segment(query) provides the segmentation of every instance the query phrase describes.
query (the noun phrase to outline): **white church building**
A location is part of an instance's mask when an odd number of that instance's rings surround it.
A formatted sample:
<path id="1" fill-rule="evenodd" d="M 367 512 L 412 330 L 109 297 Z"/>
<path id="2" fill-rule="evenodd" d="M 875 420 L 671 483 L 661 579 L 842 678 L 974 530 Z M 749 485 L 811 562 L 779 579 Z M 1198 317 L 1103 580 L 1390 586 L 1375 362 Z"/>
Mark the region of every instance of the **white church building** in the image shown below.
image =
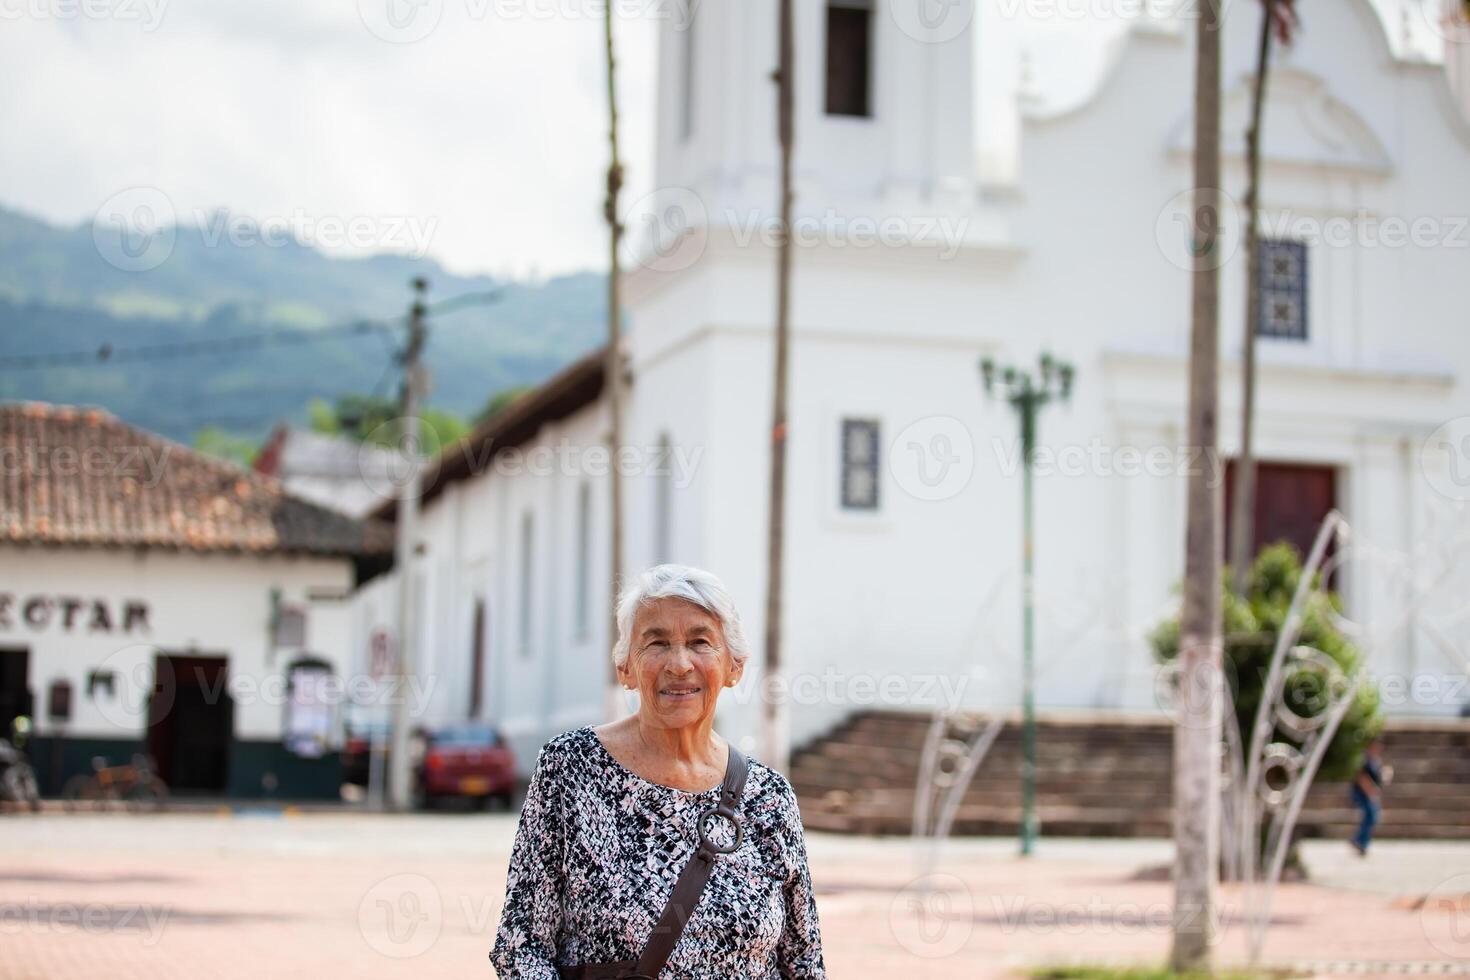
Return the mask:
<path id="1" fill-rule="evenodd" d="M 1148 633 L 1171 609 L 1183 565 L 1186 468 L 1225 469 L 1185 447 L 1190 285 L 1183 228 L 1191 176 L 1193 24 L 1186 19 L 1138 21 L 1117 43 L 1084 100 L 1056 109 L 1019 95 L 1012 120 L 988 120 L 978 110 L 975 23 L 927 35 L 882 3 L 807 0 L 798 6 L 796 195 L 784 637 L 793 742 L 799 746 L 864 708 L 1014 707 L 1019 702 L 1021 481 L 1016 413 L 981 388 L 980 359 L 1032 368 L 1043 350 L 1075 366 L 1072 399 L 1041 414 L 1036 487 L 1037 702 L 1043 711 L 1159 711 Z M 1328 509 L 1342 510 L 1364 555 L 1337 573 L 1347 613 L 1370 627 L 1369 659 L 1391 713 L 1455 716 L 1464 704 L 1467 572 L 1452 559 L 1470 531 L 1470 227 L 1470 128 L 1441 65 L 1398 56 L 1369 0 L 1301 0 L 1301 37 L 1277 56 L 1267 101 L 1263 172 L 1264 263 L 1256 451 L 1262 462 L 1256 536 L 1307 542 Z M 703 0 L 692 25 L 662 25 L 655 194 L 629 222 L 638 257 L 627 277 L 626 571 L 672 559 L 721 575 L 738 602 L 758 661 L 720 706 L 720 730 L 755 747 L 763 622 L 776 263 L 769 232 L 777 197 L 773 0 Z M 436 682 L 423 722 L 484 718 L 501 726 L 525 755 L 552 733 L 601 719 L 609 667 L 607 413 L 602 360 L 595 352 L 505 410 L 437 459 L 429 477 L 413 574 L 419 608 L 418 669 Z M 1225 192 L 1240 199 L 1257 7 L 1231 4 L 1225 34 Z M 1234 214 L 1222 270 L 1222 440 L 1226 457 L 1237 448 L 1245 266 Z M 393 621 L 395 578 L 387 575 L 363 590 L 356 606 L 358 642 Z M 1013 165 L 981 168 L 984 125 L 1015 126 Z"/>

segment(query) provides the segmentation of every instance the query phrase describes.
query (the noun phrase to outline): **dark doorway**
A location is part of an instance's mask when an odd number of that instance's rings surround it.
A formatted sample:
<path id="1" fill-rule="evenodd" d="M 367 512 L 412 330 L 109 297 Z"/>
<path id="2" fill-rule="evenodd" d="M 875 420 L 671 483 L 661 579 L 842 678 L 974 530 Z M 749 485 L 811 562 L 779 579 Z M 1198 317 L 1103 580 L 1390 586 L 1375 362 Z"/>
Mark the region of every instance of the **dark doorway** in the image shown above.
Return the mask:
<path id="1" fill-rule="evenodd" d="M 229 752 L 233 728 L 233 703 L 227 687 L 228 678 L 227 657 L 155 655 L 155 682 L 149 709 L 148 748 L 156 763 L 158 773 L 172 791 L 222 792 L 227 788 Z"/>
<path id="2" fill-rule="evenodd" d="M 12 725 L 15 717 L 32 715 L 32 696 L 30 691 L 28 674 L 29 652 L 28 648 L 0 648 L 0 737 L 9 738 L 12 732 Z"/>
<path id="3" fill-rule="evenodd" d="M 1323 520 L 1336 505 L 1336 469 L 1330 466 L 1265 462 L 1257 462 L 1252 538 L 1252 555 L 1257 554 L 1267 545 L 1284 540 L 1294 545 L 1305 561 Z M 1228 463 L 1225 493 L 1225 542 L 1230 542 L 1236 462 Z"/>

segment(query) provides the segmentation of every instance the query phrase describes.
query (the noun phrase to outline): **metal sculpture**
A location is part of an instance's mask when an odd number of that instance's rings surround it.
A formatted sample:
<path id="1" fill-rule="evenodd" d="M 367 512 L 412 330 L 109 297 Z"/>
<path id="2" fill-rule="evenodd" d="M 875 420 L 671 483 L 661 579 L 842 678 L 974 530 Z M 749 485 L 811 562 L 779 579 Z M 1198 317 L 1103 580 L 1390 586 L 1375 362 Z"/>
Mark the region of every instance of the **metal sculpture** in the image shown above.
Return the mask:
<path id="1" fill-rule="evenodd" d="M 1344 553 L 1349 543 L 1349 525 L 1335 509 L 1324 519 L 1302 571 L 1285 620 L 1276 641 L 1245 758 L 1243 777 L 1234 782 L 1225 813 L 1233 831 L 1227 834 L 1233 852 L 1226 864 L 1241 877 L 1249 920 L 1250 963 L 1259 962 L 1275 891 L 1292 843 L 1292 833 L 1315 775 L 1337 730 L 1355 698 L 1367 658 L 1361 657 L 1351 677 L 1326 653 L 1298 643 L 1308 600 L 1314 592 L 1326 592 L 1318 576 L 1330 545 L 1336 542 Z M 1315 691 L 1315 711 L 1299 713 L 1290 696 L 1295 681 Z M 1343 617 L 1333 616 L 1335 626 L 1351 626 Z M 1236 747 L 1227 745 L 1226 755 L 1235 756 Z M 1274 739 L 1279 729 L 1287 739 Z"/>
<path id="2" fill-rule="evenodd" d="M 945 838 L 949 835 L 959 806 L 970 782 L 1004 726 L 1004 716 L 995 715 L 988 718 L 969 712 L 942 712 L 932 719 L 926 736 L 914 805 L 913 832 L 915 837 Z"/>
<path id="3" fill-rule="evenodd" d="M 931 721 L 924 744 L 914 802 L 912 835 L 916 843 L 927 840 L 931 844 L 921 852 L 921 872 L 927 874 L 937 862 L 937 853 L 940 843 L 949 836 L 957 813 L 971 780 L 996 740 L 1005 723 L 1004 717 L 997 714 L 988 718 L 971 712 L 950 711 L 937 713 Z"/>

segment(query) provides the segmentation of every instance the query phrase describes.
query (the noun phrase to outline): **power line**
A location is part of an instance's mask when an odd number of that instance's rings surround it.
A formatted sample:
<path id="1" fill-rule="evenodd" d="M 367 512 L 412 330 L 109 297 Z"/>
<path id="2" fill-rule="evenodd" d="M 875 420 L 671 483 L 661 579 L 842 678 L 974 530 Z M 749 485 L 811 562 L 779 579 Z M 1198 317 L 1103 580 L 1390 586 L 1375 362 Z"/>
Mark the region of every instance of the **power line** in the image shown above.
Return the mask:
<path id="1" fill-rule="evenodd" d="M 273 347 L 311 343 L 339 335 L 361 335 L 376 331 L 385 337 L 390 328 L 400 326 L 404 321 L 403 316 L 384 320 L 360 320 L 312 330 L 279 330 L 254 334 L 118 348 L 107 342 L 94 350 L 41 353 L 0 357 L 0 370 L 27 370 L 67 366 L 96 366 L 121 363 L 158 361 L 184 357 L 236 353 Z M 468 307 L 493 303 L 503 298 L 504 289 L 467 293 L 438 302 L 424 309 L 427 315 L 445 315 Z"/>
<path id="2" fill-rule="evenodd" d="M 466 307 L 491 304 L 499 301 L 504 298 L 506 290 L 502 287 L 491 290 L 461 294 L 426 306 L 424 312 L 428 316 L 447 314 Z"/>
<path id="3" fill-rule="evenodd" d="M 396 324 L 396 320 L 360 320 L 348 323 L 312 330 L 280 330 L 255 334 L 119 348 L 107 343 L 94 350 L 58 352 L 0 357 L 0 370 L 26 370 L 66 366 L 97 366 L 120 363 L 157 361 L 201 355 L 236 353 L 276 346 L 287 346 L 310 343 L 345 334 L 360 335 L 383 330 Z"/>

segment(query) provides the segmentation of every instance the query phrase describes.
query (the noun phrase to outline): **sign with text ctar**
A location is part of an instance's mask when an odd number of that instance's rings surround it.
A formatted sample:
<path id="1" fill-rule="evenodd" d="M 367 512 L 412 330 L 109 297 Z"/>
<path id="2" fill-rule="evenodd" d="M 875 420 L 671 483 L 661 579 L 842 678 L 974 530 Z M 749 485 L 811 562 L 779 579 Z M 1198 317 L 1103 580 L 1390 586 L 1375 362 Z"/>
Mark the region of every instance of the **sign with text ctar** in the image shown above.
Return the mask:
<path id="1" fill-rule="evenodd" d="M 148 604 L 139 600 L 42 594 L 28 595 L 0 590 L 0 632 L 25 630 L 36 633 L 121 634 L 146 633 L 150 631 Z"/>

